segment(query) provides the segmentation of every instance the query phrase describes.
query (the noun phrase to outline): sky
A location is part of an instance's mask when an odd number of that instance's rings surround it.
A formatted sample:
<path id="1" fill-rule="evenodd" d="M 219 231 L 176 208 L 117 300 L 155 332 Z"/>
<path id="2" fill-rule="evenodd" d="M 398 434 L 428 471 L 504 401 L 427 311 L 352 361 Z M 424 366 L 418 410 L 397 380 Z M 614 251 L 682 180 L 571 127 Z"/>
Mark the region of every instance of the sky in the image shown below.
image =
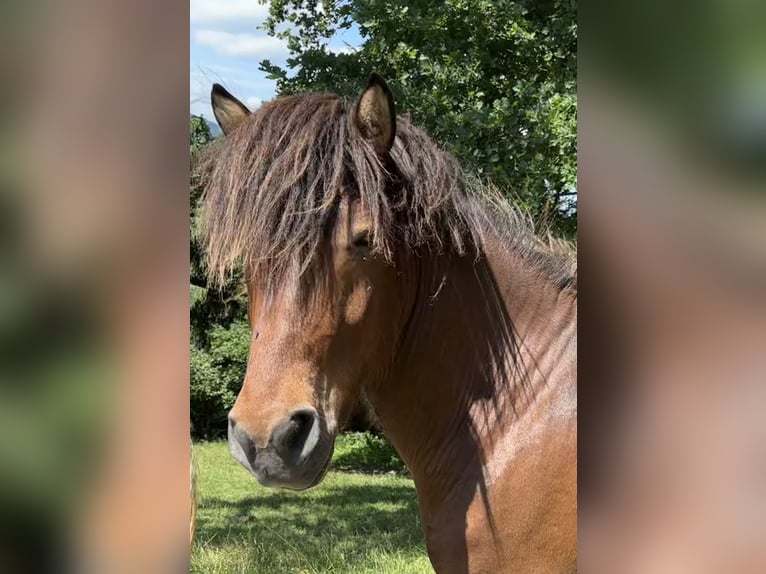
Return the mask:
<path id="1" fill-rule="evenodd" d="M 213 83 L 218 82 L 253 110 L 264 101 L 274 97 L 277 83 L 267 79 L 266 75 L 258 70 L 260 60 L 267 59 L 278 65 L 283 65 L 288 55 L 285 41 L 271 37 L 263 30 L 259 29 L 268 15 L 268 6 L 260 3 L 256 0 L 190 0 L 190 113 L 214 119 L 209 103 L 210 90 Z M 357 31 L 352 29 L 330 41 L 330 50 L 347 50 L 360 45 L 361 39 Z"/>

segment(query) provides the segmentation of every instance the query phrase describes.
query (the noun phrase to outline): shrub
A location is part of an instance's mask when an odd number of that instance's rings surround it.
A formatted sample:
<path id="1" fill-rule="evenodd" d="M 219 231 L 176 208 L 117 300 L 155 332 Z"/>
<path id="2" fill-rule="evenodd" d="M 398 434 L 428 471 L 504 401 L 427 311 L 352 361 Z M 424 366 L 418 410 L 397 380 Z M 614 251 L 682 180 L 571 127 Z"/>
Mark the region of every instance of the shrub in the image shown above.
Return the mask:
<path id="1" fill-rule="evenodd" d="M 341 434 L 336 441 L 333 465 L 336 469 L 341 470 L 363 472 L 407 472 L 406 467 L 393 447 L 384 437 L 374 435 L 368 432 Z"/>
<path id="2" fill-rule="evenodd" d="M 250 329 L 245 321 L 237 321 L 226 327 L 215 325 L 210 332 L 210 345 L 206 348 L 200 348 L 192 343 L 190 355 L 190 412 L 193 435 L 197 438 L 208 439 L 218 438 L 225 435 L 227 426 L 226 421 L 227 412 L 232 407 L 245 376 L 250 338 Z"/>

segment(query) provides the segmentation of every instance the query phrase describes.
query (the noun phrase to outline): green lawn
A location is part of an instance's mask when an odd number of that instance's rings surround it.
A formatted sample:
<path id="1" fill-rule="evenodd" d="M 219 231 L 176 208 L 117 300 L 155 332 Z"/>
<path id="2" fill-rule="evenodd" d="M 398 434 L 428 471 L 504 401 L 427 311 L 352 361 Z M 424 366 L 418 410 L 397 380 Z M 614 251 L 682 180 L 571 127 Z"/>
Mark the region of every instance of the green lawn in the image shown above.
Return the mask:
<path id="1" fill-rule="evenodd" d="M 403 475 L 331 471 L 320 485 L 306 492 L 298 493 L 263 488 L 232 459 L 224 442 L 195 444 L 193 449 L 198 479 L 198 505 L 196 542 L 191 559 L 191 572 L 199 574 L 303 574 L 307 573 L 336 574 L 410 574 L 433 573 L 426 554 L 418 516 L 416 495 L 412 479 Z M 369 455 L 369 449 L 361 451 L 359 436 L 340 436 L 333 461 L 348 469 L 361 454 Z M 396 466 L 396 461 L 387 461 L 388 466 Z M 372 458 L 382 458 L 379 453 Z"/>

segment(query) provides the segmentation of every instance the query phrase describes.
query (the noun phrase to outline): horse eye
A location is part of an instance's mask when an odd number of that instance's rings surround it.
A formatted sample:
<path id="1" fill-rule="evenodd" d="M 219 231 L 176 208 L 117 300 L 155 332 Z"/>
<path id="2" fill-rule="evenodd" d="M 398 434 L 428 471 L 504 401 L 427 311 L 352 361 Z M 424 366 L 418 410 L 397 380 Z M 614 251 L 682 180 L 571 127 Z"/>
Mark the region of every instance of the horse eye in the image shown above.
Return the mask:
<path id="1" fill-rule="evenodd" d="M 366 231 L 362 233 L 358 234 L 353 238 L 352 242 L 352 246 L 357 249 L 369 249 L 370 245 L 369 244 L 369 235 Z"/>

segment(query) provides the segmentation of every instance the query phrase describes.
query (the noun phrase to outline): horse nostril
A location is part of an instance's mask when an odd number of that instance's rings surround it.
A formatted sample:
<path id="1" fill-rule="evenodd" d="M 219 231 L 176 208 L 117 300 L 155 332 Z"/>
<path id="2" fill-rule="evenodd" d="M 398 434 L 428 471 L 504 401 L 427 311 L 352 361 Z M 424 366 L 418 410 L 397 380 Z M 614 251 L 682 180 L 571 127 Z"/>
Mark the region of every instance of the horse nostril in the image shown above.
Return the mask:
<path id="1" fill-rule="evenodd" d="M 316 412 L 312 409 L 302 409 L 292 413 L 289 418 L 278 425 L 272 435 L 272 443 L 277 451 L 284 457 L 294 462 L 298 462 L 303 457 L 313 448 L 315 441 L 310 441 L 317 417 Z"/>
<path id="2" fill-rule="evenodd" d="M 308 411 L 299 411 L 292 414 L 290 418 L 292 425 L 294 429 L 288 441 L 289 447 L 291 448 L 295 446 L 302 445 L 311 429 L 314 418 L 313 413 Z"/>

